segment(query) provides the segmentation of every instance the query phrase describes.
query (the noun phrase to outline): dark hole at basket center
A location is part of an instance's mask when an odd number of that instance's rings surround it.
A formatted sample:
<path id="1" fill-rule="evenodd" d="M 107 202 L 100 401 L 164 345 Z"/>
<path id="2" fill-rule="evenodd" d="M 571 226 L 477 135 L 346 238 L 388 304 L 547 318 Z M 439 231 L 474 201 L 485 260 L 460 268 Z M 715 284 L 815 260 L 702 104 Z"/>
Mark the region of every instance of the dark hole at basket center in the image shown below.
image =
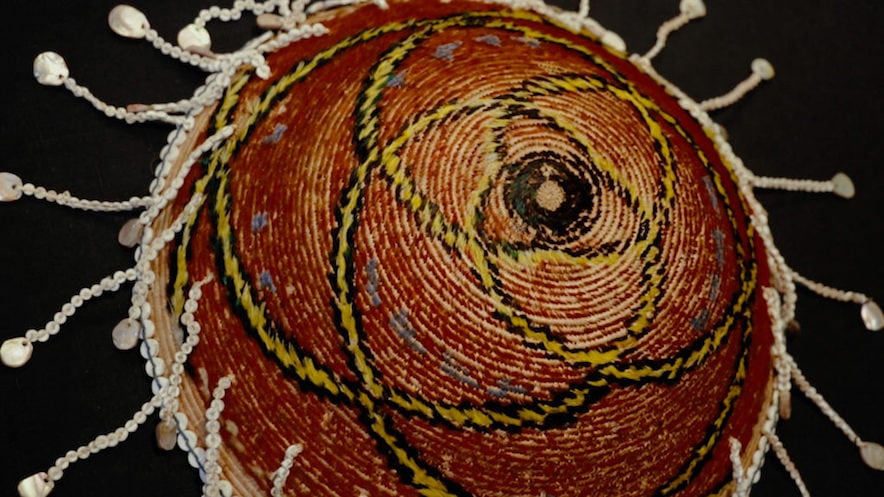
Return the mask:
<path id="1" fill-rule="evenodd" d="M 592 225 L 598 213 L 594 211 L 593 184 L 586 174 L 587 167 L 579 163 L 573 158 L 567 158 L 553 152 L 539 152 L 531 154 L 516 163 L 508 165 L 503 193 L 505 204 L 510 214 L 519 219 L 536 232 L 537 240 L 550 243 L 574 237 L 576 229 L 584 230 Z"/>

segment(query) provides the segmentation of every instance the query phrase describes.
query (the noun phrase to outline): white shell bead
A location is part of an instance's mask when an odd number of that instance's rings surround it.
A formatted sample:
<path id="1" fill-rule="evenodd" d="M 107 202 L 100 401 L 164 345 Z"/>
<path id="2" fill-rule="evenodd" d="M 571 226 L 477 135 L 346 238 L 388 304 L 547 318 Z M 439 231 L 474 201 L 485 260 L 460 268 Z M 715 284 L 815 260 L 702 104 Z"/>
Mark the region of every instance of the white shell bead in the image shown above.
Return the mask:
<path id="1" fill-rule="evenodd" d="M 151 385 L 153 395 L 158 395 L 163 389 L 167 388 L 169 384 L 169 380 L 165 377 L 160 376 L 154 378 Z"/>
<path id="2" fill-rule="evenodd" d="M 706 15 L 706 7 L 702 0 L 681 0 L 680 5 L 680 11 L 685 14 L 691 19 L 695 19 Z"/>
<path id="3" fill-rule="evenodd" d="M 6 202 L 18 200 L 22 195 L 22 180 L 17 176 L 11 173 L 0 172 L 0 202 Z"/>
<path id="4" fill-rule="evenodd" d="M 850 177 L 843 173 L 838 172 L 831 180 L 833 187 L 833 192 L 837 195 L 849 199 L 854 197 L 855 193 L 855 187 Z"/>
<path id="5" fill-rule="evenodd" d="M 624 52 L 626 51 L 626 45 L 624 40 L 620 36 L 615 33 L 611 31 L 606 31 L 602 36 L 600 40 L 602 44 L 613 49 L 617 51 Z"/>
<path id="6" fill-rule="evenodd" d="M 283 28 L 284 24 L 284 20 L 281 16 L 274 14 L 265 13 L 257 16 L 256 22 L 259 28 L 267 30 L 278 30 Z"/>
<path id="7" fill-rule="evenodd" d="M 862 305 L 861 310 L 861 317 L 867 329 L 871 331 L 879 331 L 884 329 L 884 313 L 882 313 L 882 309 L 873 301 L 869 300 Z"/>
<path id="8" fill-rule="evenodd" d="M 769 80 L 773 78 L 775 74 L 775 71 L 772 65 L 768 60 L 761 58 L 757 58 L 752 61 L 751 66 L 752 72 L 756 74 L 765 80 Z"/>
<path id="9" fill-rule="evenodd" d="M 131 350 L 137 346 L 140 336 L 142 327 L 138 321 L 128 318 L 120 321 L 114 328 L 112 332 L 112 339 L 116 348 L 120 350 Z"/>
<path id="10" fill-rule="evenodd" d="M 33 345 L 30 341 L 23 337 L 18 337 L 5 340 L 0 348 L 0 359 L 5 366 L 16 368 L 20 367 L 28 362 L 32 355 L 33 351 Z"/>
<path id="11" fill-rule="evenodd" d="M 49 51 L 40 54 L 35 58 L 33 68 L 35 78 L 41 84 L 49 86 L 58 86 L 62 85 L 69 75 L 69 70 L 67 64 L 59 54 Z"/>
<path id="12" fill-rule="evenodd" d="M 791 419 L 792 409 L 792 403 L 791 394 L 790 390 L 781 390 L 780 393 L 780 397 L 778 406 L 779 414 L 780 418 L 786 420 Z"/>
<path id="13" fill-rule="evenodd" d="M 186 416 L 182 413 L 176 413 L 174 416 L 175 419 L 178 427 L 182 431 L 186 429 L 188 425 L 188 420 Z"/>
<path id="14" fill-rule="evenodd" d="M 145 37 L 149 24 L 144 14 L 134 7 L 127 5 L 118 5 L 109 12 L 108 19 L 108 23 L 111 29 L 117 34 L 124 37 L 136 39 L 140 39 Z"/>
<path id="15" fill-rule="evenodd" d="M 880 471 L 884 471 L 884 447 L 876 443 L 868 442 L 862 442 L 859 444 L 862 460 L 870 467 Z"/>
<path id="16" fill-rule="evenodd" d="M 157 425 L 155 433 L 158 445 L 162 450 L 171 451 L 176 447 L 178 438 L 177 430 L 174 423 L 161 420 Z"/>
<path id="17" fill-rule="evenodd" d="M 165 362 L 160 358 L 156 357 L 145 363 L 145 370 L 149 377 L 153 377 L 165 374 Z"/>
<path id="18" fill-rule="evenodd" d="M 143 225 L 137 217 L 126 222 L 121 228 L 118 235 L 118 242 L 123 246 L 129 248 L 134 248 L 141 240 L 143 232 L 144 224 Z"/>
<path id="19" fill-rule="evenodd" d="M 52 491 L 52 485 L 47 480 L 47 475 L 44 473 L 38 473 L 21 480 L 17 487 L 18 492 L 21 497 L 45 497 Z"/>
<path id="20" fill-rule="evenodd" d="M 229 481 L 225 480 L 219 480 L 217 486 L 220 492 L 223 497 L 231 497 L 233 493 L 233 489 L 232 485 Z"/>
<path id="21" fill-rule="evenodd" d="M 211 47 L 211 39 L 207 30 L 203 27 L 197 26 L 194 24 L 189 24 L 180 30 L 177 36 L 177 42 L 180 47 L 190 51 L 197 51 L 201 52 L 208 51 Z"/>

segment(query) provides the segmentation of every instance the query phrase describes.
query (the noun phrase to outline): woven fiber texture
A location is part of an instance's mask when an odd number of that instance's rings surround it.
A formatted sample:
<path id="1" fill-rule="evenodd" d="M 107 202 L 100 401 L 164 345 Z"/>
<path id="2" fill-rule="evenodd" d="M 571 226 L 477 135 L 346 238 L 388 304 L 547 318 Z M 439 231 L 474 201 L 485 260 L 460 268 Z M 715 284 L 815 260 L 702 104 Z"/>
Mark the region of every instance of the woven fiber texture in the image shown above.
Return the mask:
<path id="1" fill-rule="evenodd" d="M 218 104 L 199 119 L 207 135 L 232 123 L 239 129 L 190 174 L 178 206 L 200 192 L 207 200 L 158 264 L 154 309 L 171 308 L 165 328 L 183 311 L 189 286 L 212 274 L 194 315 L 202 330 L 180 393 L 181 412 L 199 420 L 220 377 L 234 375 L 221 418 L 223 475 L 240 495 L 265 494 L 287 445 L 302 444 L 285 495 L 522 496 L 555 495 L 707 495 L 732 489 L 728 439 L 738 439 L 748 455 L 757 447 L 763 416 L 771 401 L 771 327 L 761 292 L 769 279 L 765 253 L 735 179 L 709 135 L 658 83 L 586 33 L 576 34 L 536 14 L 455 0 L 448 2 L 394 2 L 387 11 L 370 4 L 323 14 L 329 35 L 300 41 L 268 57 L 272 75 L 265 80 L 244 69 Z M 171 362 L 181 337 L 157 336 L 158 355 Z M 154 228 L 158 231 L 179 212 L 167 212 Z"/>

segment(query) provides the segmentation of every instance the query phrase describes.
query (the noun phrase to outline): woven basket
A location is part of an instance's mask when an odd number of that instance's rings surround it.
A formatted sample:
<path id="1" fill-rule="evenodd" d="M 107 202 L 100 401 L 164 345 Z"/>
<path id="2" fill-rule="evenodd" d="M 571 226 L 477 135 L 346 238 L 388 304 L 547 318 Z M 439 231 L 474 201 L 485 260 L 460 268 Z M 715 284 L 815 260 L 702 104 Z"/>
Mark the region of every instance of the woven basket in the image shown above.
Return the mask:
<path id="1" fill-rule="evenodd" d="M 157 330 L 175 330 L 190 285 L 209 276 L 194 314 L 201 330 L 180 391 L 179 438 L 205 444 L 204 414 L 219 378 L 234 376 L 220 420 L 222 476 L 237 495 L 264 495 L 288 445 L 302 444 L 285 495 L 454 495 L 511 496 L 615 495 L 619 496 L 728 494 L 732 489 L 729 439 L 739 440 L 748 467 L 773 403 L 770 318 L 760 289 L 771 284 L 764 247 L 749 217 L 750 210 L 717 130 L 686 112 L 659 82 L 588 32 L 577 33 L 537 14 L 456 0 L 449 2 L 406 2 L 384 11 L 372 5 L 339 9 L 323 16 L 329 35 L 297 42 L 267 58 L 272 71 L 266 80 L 244 67 L 217 106 L 204 110 L 182 150 L 191 150 L 212 132 L 233 123 L 238 131 L 192 170 L 174 209 L 166 210 L 153 227 L 161 233 L 197 191 L 206 197 L 202 207 L 153 267 L 159 278 L 151 296 Z M 173 363 L 182 334 L 157 332 L 153 362 Z"/>

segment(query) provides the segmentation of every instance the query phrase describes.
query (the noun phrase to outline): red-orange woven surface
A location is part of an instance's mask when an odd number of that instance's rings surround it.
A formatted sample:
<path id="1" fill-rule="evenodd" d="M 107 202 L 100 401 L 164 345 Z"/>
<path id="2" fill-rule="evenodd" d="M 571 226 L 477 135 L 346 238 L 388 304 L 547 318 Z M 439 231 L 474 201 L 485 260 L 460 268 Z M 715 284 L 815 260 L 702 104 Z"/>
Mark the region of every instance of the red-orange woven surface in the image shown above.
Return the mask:
<path id="1" fill-rule="evenodd" d="M 181 392 L 181 411 L 198 420 L 219 377 L 234 375 L 222 415 L 222 474 L 240 494 L 265 493 L 287 445 L 303 444 L 286 485 L 286 495 L 691 496 L 727 491 L 731 476 L 729 438 L 738 439 L 749 455 L 756 445 L 771 389 L 770 324 L 760 290 L 769 280 L 765 255 L 732 172 L 705 131 L 658 83 L 586 33 L 578 34 L 536 14 L 455 0 L 448 2 L 392 2 L 388 11 L 372 5 L 335 11 L 322 19 L 330 34 L 297 42 L 267 58 L 273 73 L 265 81 L 244 69 L 221 102 L 199 119 L 207 133 L 233 123 L 240 129 L 191 173 L 179 205 L 199 191 L 207 200 L 156 268 L 167 289 L 154 295 L 154 307 L 180 314 L 189 285 L 211 274 L 195 315 L 202 328 Z M 172 357 L 177 339 L 160 335 L 160 356 Z"/>

